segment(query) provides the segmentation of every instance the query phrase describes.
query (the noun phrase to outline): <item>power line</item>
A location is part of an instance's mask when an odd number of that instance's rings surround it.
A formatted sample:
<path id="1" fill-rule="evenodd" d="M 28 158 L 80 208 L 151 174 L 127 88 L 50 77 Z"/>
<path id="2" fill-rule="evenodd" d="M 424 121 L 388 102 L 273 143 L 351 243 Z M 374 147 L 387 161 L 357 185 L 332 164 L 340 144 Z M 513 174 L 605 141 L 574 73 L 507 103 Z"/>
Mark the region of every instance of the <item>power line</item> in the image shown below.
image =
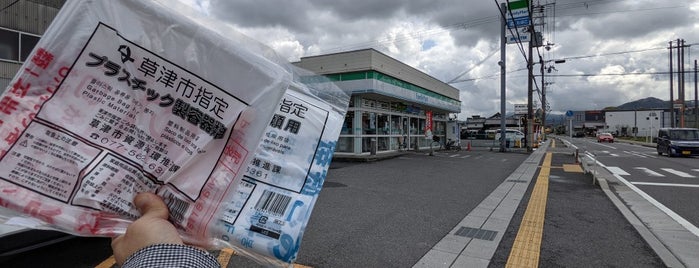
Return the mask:
<path id="1" fill-rule="evenodd" d="M 4 11 L 9 8 L 15 4 L 19 2 L 19 0 L 17 0 L 13 2 L 6 6 L 1 9 L 0 8 L 0 12 Z"/>

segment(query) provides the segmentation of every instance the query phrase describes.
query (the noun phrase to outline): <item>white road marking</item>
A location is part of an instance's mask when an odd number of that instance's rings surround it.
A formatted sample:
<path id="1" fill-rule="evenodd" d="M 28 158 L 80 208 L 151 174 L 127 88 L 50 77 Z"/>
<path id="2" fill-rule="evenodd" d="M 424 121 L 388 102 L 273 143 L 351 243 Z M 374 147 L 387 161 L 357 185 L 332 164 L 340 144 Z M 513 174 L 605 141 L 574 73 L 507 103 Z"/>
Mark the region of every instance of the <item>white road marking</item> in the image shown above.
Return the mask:
<path id="1" fill-rule="evenodd" d="M 673 169 L 667 168 L 661 168 L 661 170 L 663 170 L 669 173 L 671 173 L 678 176 L 686 178 L 694 178 L 696 177 L 692 175 L 685 172 L 679 171 Z"/>
<path id="2" fill-rule="evenodd" d="M 620 155 L 616 154 L 609 154 L 614 157 L 618 157 Z"/>
<path id="3" fill-rule="evenodd" d="M 699 169 L 692 169 L 692 171 L 694 171 L 699 172 Z"/>
<path id="4" fill-rule="evenodd" d="M 596 143 L 600 146 L 601 146 L 616 150 L 617 148 L 612 146 L 599 143 Z"/>
<path id="5" fill-rule="evenodd" d="M 644 167 L 635 167 L 634 169 L 640 170 L 644 171 L 647 175 L 655 177 L 665 177 L 665 175 L 659 173 Z"/>
<path id="6" fill-rule="evenodd" d="M 630 175 L 629 173 L 622 169 L 618 167 L 606 167 L 611 173 L 616 175 L 625 176 Z"/>
<path id="7" fill-rule="evenodd" d="M 448 156 L 453 158 L 454 157 L 461 156 L 458 154 L 455 154 L 453 155 Z"/>
<path id="8" fill-rule="evenodd" d="M 647 200 L 652 204 L 672 218 L 678 223 L 684 227 L 689 231 L 696 236 L 699 236 L 699 229 L 694 225 L 679 215 L 656 200 L 622 177 L 618 174 L 613 174 L 615 178 L 616 178 Z M 592 158 L 598 165 L 607 168 L 611 173 L 612 171 L 610 169 L 596 159 Z"/>
<path id="9" fill-rule="evenodd" d="M 471 157 L 471 155 L 466 155 L 464 156 L 460 157 L 463 159 Z"/>
<path id="10" fill-rule="evenodd" d="M 699 188 L 699 185 L 695 184 L 684 184 L 666 183 L 662 183 L 644 182 L 631 182 L 632 184 L 637 185 L 659 186 L 663 186 L 680 187 Z"/>
<path id="11" fill-rule="evenodd" d="M 647 155 L 636 152 L 630 151 L 624 151 L 625 153 L 636 156 L 643 158 L 646 158 L 647 156 Z"/>

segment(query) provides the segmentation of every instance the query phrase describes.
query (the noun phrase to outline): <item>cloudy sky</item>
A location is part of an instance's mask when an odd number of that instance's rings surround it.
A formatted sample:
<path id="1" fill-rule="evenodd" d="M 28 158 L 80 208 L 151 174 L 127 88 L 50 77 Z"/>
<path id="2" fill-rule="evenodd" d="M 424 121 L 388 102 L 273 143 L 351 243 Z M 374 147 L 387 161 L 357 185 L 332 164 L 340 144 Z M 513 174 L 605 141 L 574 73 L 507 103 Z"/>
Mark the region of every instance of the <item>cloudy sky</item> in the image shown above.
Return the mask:
<path id="1" fill-rule="evenodd" d="M 210 16 L 225 21 L 241 32 L 271 47 L 289 61 L 296 61 L 302 57 L 372 47 L 459 89 L 462 105 L 459 119 L 463 120 L 473 115 L 489 116 L 500 111 L 500 83 L 498 62 L 500 58 L 500 14 L 495 1 L 417 0 L 293 0 L 179 0 L 200 10 Z M 563 113 L 567 110 L 584 110 L 601 109 L 648 97 L 654 97 L 665 100 L 670 98 L 668 42 L 681 38 L 691 45 L 685 52 L 686 70 L 691 71 L 699 54 L 699 0 L 676 0 L 670 1 L 642 0 L 530 0 L 544 7 L 545 15 L 542 34 L 550 49 L 533 50 L 536 61 L 542 56 L 550 73 L 546 72 L 546 95 L 552 113 Z M 528 47 L 511 44 L 506 47 L 507 67 L 507 108 L 510 113 L 515 104 L 527 104 L 527 80 L 526 61 L 522 51 L 526 52 Z M 694 75 L 687 75 L 686 99 L 694 99 Z M 535 64 L 536 81 L 541 88 L 540 65 Z M 540 104 L 539 94 L 535 93 L 534 103 Z M 566 63 L 554 64 L 556 59 L 565 59 Z"/>

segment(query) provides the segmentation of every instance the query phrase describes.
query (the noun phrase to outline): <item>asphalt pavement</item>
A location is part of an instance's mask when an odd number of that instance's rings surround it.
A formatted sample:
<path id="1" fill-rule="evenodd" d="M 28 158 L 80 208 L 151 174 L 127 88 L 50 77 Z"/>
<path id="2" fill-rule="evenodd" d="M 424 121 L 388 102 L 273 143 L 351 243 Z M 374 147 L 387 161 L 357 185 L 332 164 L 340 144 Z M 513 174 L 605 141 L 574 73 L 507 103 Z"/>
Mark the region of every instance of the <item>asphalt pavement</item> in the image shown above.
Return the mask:
<path id="1" fill-rule="evenodd" d="M 372 162 L 333 162 L 303 238 L 296 266 L 315 267 L 504 267 L 510 265 L 517 267 L 592 267 L 665 267 L 666 263 L 638 230 L 598 184 L 593 184 L 593 175 L 584 173 L 575 156 L 575 150 L 552 138 L 530 154 L 521 150 L 501 152 L 487 148 L 454 151 L 410 151 Z M 53 267 L 93 267 L 103 261 L 76 262 L 81 256 L 79 243 L 67 241 L 41 251 L 26 253 L 0 265 L 4 267 L 35 267 L 49 265 Z M 250 260 L 234 255 L 223 267 L 261 267 Z M 107 248 L 90 255 L 104 258 L 110 255 Z M 108 241 L 95 239 L 101 247 L 108 245 Z M 683 263 L 688 267 L 699 265 L 695 263 Z"/>
<path id="2" fill-rule="evenodd" d="M 296 266 L 321 267 L 506 267 L 508 263 L 514 267 L 578 267 L 667 267 L 664 262 L 598 185 L 593 183 L 593 175 L 584 173 L 576 158 L 574 149 L 551 140 L 532 153 L 515 149 L 504 153 L 485 148 L 474 148 L 470 151 L 451 152 L 437 151 L 431 157 L 428 152 L 407 152 L 401 156 L 368 163 L 338 162 L 329 173 L 305 235 Z M 532 219 L 524 217 L 530 206 L 541 224 L 538 244 L 530 235 Z M 228 267 L 259 267 L 253 263 L 240 257 L 233 257 Z M 539 205 L 531 197 L 539 181 L 545 181 L 546 189 L 535 195 Z M 515 246 L 516 239 L 526 241 Z M 543 166 L 547 173 L 542 175 Z M 547 153 L 550 157 L 546 164 Z"/>

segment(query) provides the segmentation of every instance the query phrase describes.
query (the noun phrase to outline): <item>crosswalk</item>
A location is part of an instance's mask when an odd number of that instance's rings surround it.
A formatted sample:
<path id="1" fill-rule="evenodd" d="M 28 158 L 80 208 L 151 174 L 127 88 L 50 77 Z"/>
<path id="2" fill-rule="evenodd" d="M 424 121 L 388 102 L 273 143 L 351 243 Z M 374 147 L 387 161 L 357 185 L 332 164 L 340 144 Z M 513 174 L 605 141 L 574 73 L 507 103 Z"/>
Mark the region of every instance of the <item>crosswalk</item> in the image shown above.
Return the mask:
<path id="1" fill-rule="evenodd" d="M 650 177 L 669 177 L 692 178 L 699 178 L 699 169 L 692 169 L 683 171 L 670 168 L 659 168 L 653 169 L 645 167 L 634 167 L 633 170 L 641 171 L 641 173 Z M 614 174 L 622 176 L 628 176 L 632 174 L 625 170 L 618 167 L 612 167 L 608 166 L 607 169 Z"/>
<path id="2" fill-rule="evenodd" d="M 642 158 L 658 158 L 657 153 L 654 151 L 621 151 L 617 152 L 617 151 L 613 152 L 609 151 L 598 151 L 596 154 L 599 156 L 621 157 L 626 157 L 630 156 Z"/>

